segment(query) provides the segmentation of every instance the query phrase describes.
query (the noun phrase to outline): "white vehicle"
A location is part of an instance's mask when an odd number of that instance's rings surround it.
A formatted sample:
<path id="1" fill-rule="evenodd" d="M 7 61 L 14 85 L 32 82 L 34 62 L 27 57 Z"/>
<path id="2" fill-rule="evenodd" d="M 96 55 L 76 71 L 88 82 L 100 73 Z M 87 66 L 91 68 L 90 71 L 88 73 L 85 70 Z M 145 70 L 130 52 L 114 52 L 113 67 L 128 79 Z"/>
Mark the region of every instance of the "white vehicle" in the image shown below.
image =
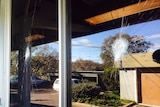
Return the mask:
<path id="1" fill-rule="evenodd" d="M 57 91 L 59 91 L 59 78 L 58 78 L 54 81 L 53 85 L 53 89 Z M 80 79 L 72 78 L 72 85 L 76 84 L 81 83 L 81 80 Z"/>

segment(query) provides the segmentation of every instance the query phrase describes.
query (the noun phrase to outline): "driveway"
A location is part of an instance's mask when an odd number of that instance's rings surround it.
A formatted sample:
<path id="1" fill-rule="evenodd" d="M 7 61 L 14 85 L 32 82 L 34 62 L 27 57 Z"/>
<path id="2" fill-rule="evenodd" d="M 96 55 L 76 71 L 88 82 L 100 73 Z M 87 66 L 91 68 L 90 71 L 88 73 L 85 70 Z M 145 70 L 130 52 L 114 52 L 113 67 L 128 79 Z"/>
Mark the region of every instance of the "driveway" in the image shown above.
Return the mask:
<path id="1" fill-rule="evenodd" d="M 54 90 L 51 88 L 46 88 L 48 89 L 42 88 L 40 89 L 33 89 L 31 92 L 31 107 L 58 107 L 59 103 L 59 96 L 58 92 Z M 17 95 L 17 89 L 11 89 L 11 94 L 10 107 L 18 107 L 17 104 L 18 104 Z M 80 107 L 79 104 L 74 103 L 72 107 Z M 86 107 L 88 106 L 84 106 L 82 107 Z"/>
<path id="2" fill-rule="evenodd" d="M 59 102 L 58 99 L 59 99 L 58 92 L 57 92 L 51 88 L 46 88 L 48 89 L 42 88 L 40 89 L 33 89 L 31 92 L 31 99 L 32 107 L 57 107 Z M 17 97 L 17 89 L 11 89 L 10 92 L 10 106 L 13 107 L 17 107 L 18 102 Z"/>
<path id="3" fill-rule="evenodd" d="M 56 106 L 57 107 L 59 102 L 59 100 L 58 102 L 59 98 L 58 94 L 59 96 L 58 92 L 54 91 L 56 90 L 50 89 L 34 89 L 33 91 L 32 89 L 31 96 L 31 103 L 33 104 L 37 104 L 51 106 Z"/>

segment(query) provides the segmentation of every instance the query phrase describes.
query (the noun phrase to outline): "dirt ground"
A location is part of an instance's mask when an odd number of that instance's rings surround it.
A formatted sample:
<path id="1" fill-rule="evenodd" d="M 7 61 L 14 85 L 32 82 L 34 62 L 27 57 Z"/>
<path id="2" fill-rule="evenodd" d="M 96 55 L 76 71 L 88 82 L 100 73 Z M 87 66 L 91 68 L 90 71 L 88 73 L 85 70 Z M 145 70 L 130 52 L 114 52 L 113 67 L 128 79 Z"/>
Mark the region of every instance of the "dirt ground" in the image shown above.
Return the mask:
<path id="1" fill-rule="evenodd" d="M 41 89 L 33 89 L 31 92 L 31 106 L 34 107 L 58 107 L 59 99 L 58 92 L 54 90 L 51 88 L 46 88 L 48 89 L 43 88 Z M 10 107 L 17 107 L 18 103 L 17 96 L 17 89 L 11 89 L 10 103 Z"/>
<path id="2" fill-rule="evenodd" d="M 31 103 L 36 104 L 40 104 L 50 106 L 56 106 L 57 107 L 59 102 L 58 99 L 59 99 L 58 92 L 54 91 L 56 90 L 50 89 L 34 89 L 36 90 L 32 90 L 31 95 Z"/>
<path id="3" fill-rule="evenodd" d="M 31 107 L 58 107 L 59 103 L 59 96 L 58 92 L 54 90 L 51 88 L 42 88 L 38 89 L 33 89 L 31 92 Z M 11 89 L 10 92 L 11 93 L 10 100 L 10 107 L 18 107 L 17 91 L 19 90 L 16 89 Z M 89 107 L 87 106 L 82 105 L 84 106 L 82 106 L 76 103 L 74 103 L 73 102 L 72 107 Z"/>

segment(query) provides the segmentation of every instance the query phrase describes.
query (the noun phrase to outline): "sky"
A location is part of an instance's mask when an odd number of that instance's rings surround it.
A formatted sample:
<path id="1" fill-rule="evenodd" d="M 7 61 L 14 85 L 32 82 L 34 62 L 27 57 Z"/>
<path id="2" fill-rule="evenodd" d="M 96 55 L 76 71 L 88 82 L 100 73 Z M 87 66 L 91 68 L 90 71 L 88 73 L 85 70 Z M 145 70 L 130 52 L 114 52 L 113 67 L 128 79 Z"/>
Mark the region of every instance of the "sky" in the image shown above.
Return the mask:
<path id="1" fill-rule="evenodd" d="M 124 27 L 119 28 L 102 32 L 96 34 L 88 35 L 81 37 L 72 39 L 72 61 L 75 61 L 79 59 L 89 60 L 93 60 L 91 61 L 102 63 L 102 61 L 100 57 L 101 49 L 101 47 L 103 44 L 104 39 L 108 37 L 109 36 L 113 36 L 120 32 L 128 34 L 131 36 L 137 35 L 138 36 L 144 36 L 144 37 L 146 41 L 151 41 L 149 42 L 154 43 L 154 46 L 148 51 L 153 51 L 157 49 L 160 49 L 160 20 L 154 20 L 156 21 L 152 21 L 138 24 Z M 53 42 L 55 43 L 50 43 L 50 44 L 54 49 L 58 50 L 58 46 L 57 42 Z"/>

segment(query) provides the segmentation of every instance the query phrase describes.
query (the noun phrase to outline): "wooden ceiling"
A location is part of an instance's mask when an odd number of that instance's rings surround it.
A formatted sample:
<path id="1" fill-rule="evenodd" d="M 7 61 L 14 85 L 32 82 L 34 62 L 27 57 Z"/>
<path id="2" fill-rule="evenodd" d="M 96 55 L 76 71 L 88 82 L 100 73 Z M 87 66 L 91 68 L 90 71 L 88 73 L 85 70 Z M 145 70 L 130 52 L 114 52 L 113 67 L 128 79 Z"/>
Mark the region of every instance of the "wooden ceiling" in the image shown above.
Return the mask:
<path id="1" fill-rule="evenodd" d="M 160 19 L 160 0 L 71 0 L 71 5 L 72 33 L 72 37 L 74 38 L 96 33 L 108 30 L 117 28 L 122 26 L 121 25 L 122 17 L 124 17 L 126 23 L 129 25 Z M 57 7 L 58 1 L 56 0 L 12 0 L 12 50 L 17 49 L 18 49 L 21 42 L 23 38 L 25 37 L 21 35 L 29 35 L 31 32 L 31 35 L 40 35 L 45 36 L 32 41 L 34 45 L 38 45 L 55 41 L 59 40 L 58 39 L 58 26 L 57 28 L 58 22 L 58 5 Z M 40 37 L 38 36 L 37 36 L 33 38 Z M 97 23 L 92 23 L 92 22 L 96 22 Z"/>

